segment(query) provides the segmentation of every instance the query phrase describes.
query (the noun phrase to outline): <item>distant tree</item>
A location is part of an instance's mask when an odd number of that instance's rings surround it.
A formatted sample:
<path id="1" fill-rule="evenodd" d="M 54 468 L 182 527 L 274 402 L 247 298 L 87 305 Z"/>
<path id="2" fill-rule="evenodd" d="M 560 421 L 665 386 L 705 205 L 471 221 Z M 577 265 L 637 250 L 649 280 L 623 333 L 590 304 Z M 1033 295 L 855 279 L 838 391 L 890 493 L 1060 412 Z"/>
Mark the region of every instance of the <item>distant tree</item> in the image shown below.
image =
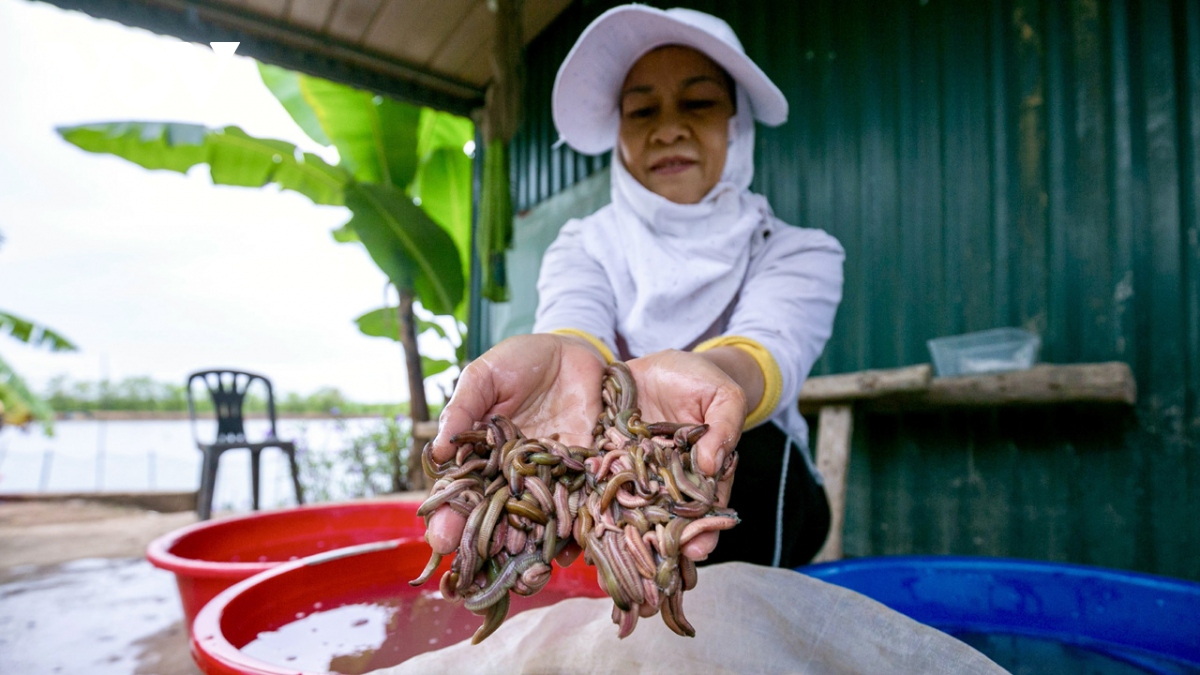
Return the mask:
<path id="1" fill-rule="evenodd" d="M 136 376 L 117 381 L 73 381 L 62 375 L 50 380 L 42 397 L 54 410 L 68 412 L 124 411 L 139 412 L 183 412 L 188 410 L 185 386 L 173 383 L 157 381 L 147 376 Z M 368 415 L 393 416 L 406 411 L 406 407 L 395 403 L 362 403 L 350 400 L 338 388 L 324 387 L 306 396 L 294 392 L 280 393 L 276 400 L 276 411 L 282 414 L 318 414 L 339 416 Z M 252 386 L 245 396 L 244 411 L 250 414 L 266 412 L 265 390 Z M 199 396 L 195 402 L 197 410 L 206 413 L 212 410 L 211 400 L 206 396 Z"/>

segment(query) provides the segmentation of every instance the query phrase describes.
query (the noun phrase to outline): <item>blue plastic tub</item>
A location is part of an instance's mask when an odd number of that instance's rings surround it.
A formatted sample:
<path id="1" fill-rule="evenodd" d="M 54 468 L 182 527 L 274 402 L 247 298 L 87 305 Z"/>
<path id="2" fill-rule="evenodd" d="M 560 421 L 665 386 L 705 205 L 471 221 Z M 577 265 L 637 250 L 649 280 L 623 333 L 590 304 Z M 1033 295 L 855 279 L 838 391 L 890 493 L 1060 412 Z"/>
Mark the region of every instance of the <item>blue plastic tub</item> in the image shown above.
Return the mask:
<path id="1" fill-rule="evenodd" d="M 895 556 L 858 559 L 800 567 L 797 571 L 861 593 L 897 611 L 967 642 L 1013 673 L 1162 674 L 1200 673 L 1200 584 L 1144 574 L 1077 565 L 994 558 L 935 556 Z"/>

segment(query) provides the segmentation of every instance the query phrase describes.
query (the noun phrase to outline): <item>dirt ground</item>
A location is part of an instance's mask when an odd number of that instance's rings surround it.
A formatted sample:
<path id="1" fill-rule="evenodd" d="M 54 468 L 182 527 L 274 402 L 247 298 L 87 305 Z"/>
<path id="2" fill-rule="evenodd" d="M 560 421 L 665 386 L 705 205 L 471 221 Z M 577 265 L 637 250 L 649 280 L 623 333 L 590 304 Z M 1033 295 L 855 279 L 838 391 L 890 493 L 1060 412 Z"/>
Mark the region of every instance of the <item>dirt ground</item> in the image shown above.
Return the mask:
<path id="1" fill-rule="evenodd" d="M 145 508 L 77 499 L 49 501 L 0 497 L 0 673 L 87 673 L 91 675 L 201 675 L 189 654 L 188 636 L 173 575 L 150 565 L 145 559 L 145 548 L 157 537 L 196 522 L 195 511 L 160 512 Z M 424 492 L 394 494 L 381 498 L 408 501 L 424 499 Z M 180 508 L 176 500 L 159 498 L 154 503 L 167 510 Z"/>
<path id="2" fill-rule="evenodd" d="M 155 575 L 157 600 L 171 593 L 160 590 L 172 584 L 158 577 L 168 573 L 150 569 L 142 561 L 148 543 L 161 535 L 196 521 L 195 512 L 160 513 L 135 508 L 80 501 L 52 502 L 0 502 L 0 641 L 21 641 L 22 646 L 43 639 L 53 646 L 54 635 L 66 624 L 97 615 L 112 615 L 113 609 L 103 595 L 76 594 L 69 609 L 56 608 L 52 618 L 38 618 L 35 612 L 17 603 L 32 592 L 53 593 L 56 586 L 65 586 L 80 579 L 78 571 L 69 571 L 63 565 L 98 559 L 113 559 L 111 568 L 99 567 L 88 572 L 91 583 L 104 586 L 108 578 L 116 579 L 134 569 L 140 576 Z M 163 600 L 162 616 L 179 617 L 154 634 L 132 636 L 122 645 L 121 621 L 101 639 L 108 641 L 124 664 L 110 664 L 110 668 L 125 666 L 124 671 L 137 675 L 199 675 L 189 653 L 186 631 L 177 595 Z M 98 672 L 88 663 L 72 664 L 62 650 L 46 649 L 49 658 L 58 659 L 38 672 Z"/>
<path id="3" fill-rule="evenodd" d="M 32 566 L 52 565 L 85 558 L 138 558 L 143 556 L 147 545 L 158 536 L 195 522 L 197 518 L 193 512 L 167 513 L 76 500 L 64 502 L 0 502 L 0 582 Z"/>

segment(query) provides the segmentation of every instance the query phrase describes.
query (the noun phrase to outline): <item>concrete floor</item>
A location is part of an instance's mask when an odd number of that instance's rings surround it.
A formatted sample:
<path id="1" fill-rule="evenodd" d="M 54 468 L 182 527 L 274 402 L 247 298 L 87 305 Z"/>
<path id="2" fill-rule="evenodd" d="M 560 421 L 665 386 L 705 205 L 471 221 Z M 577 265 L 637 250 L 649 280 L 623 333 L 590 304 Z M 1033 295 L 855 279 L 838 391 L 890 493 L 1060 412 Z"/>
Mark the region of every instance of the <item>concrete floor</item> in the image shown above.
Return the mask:
<path id="1" fill-rule="evenodd" d="M 0 503 L 0 673 L 127 675 L 199 675 L 190 657 L 180 602 L 173 575 L 149 565 L 142 556 L 146 545 L 156 537 L 195 521 L 192 512 L 166 514 L 79 502 L 57 503 Z"/>

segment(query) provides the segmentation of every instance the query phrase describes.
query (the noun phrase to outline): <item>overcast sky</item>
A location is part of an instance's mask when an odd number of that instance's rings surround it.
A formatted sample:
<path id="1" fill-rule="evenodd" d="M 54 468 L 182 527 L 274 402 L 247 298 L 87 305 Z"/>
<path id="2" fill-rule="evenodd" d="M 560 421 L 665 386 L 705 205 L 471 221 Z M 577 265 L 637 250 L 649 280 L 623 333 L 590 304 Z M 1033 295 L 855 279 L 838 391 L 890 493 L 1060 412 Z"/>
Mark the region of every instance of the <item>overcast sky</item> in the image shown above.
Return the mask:
<path id="1" fill-rule="evenodd" d="M 308 393 L 322 386 L 336 386 L 357 401 L 407 400 L 402 352 L 395 342 L 361 336 L 352 318 L 382 305 L 385 279 L 359 245 L 336 244 L 328 232 L 349 219 L 345 208 L 315 206 L 294 192 L 213 186 L 204 165 L 186 175 L 163 171 L 150 172 L 116 157 L 87 153 L 61 140 L 55 126 L 119 120 L 185 121 L 213 126 L 236 124 L 250 134 L 286 140 L 336 162 L 336 154 L 309 141 L 262 84 L 252 59 L 218 56 L 211 49 L 28 0 L 0 0 L 0 229 L 6 240 L 0 247 L 0 308 L 51 326 L 78 344 L 78 354 L 47 353 L 0 336 L 0 352 L 38 391 L 57 373 L 80 379 L 145 375 L 178 383 L 192 370 L 220 365 L 259 371 L 273 379 L 277 390 Z"/>

